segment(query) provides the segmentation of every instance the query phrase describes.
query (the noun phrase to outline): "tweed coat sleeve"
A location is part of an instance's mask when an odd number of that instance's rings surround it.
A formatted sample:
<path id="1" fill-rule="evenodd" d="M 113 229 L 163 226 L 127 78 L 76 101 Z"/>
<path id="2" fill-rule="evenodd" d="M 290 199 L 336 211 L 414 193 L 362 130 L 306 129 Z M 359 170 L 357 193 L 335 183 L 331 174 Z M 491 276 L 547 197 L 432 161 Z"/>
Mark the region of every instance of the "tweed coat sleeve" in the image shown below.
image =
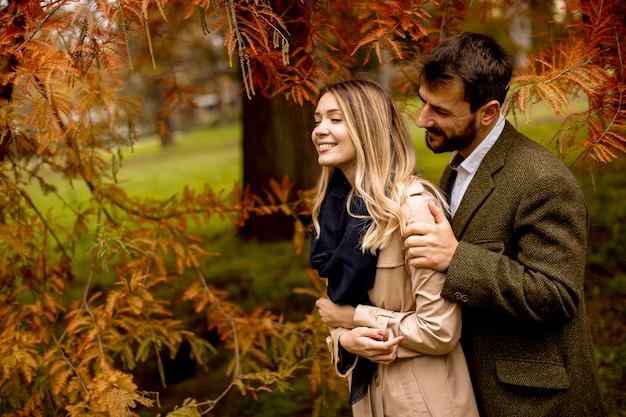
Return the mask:
<path id="1" fill-rule="evenodd" d="M 449 267 L 442 295 L 450 300 L 458 300 L 469 306 L 488 310 L 514 318 L 548 323 L 566 322 L 574 316 L 582 298 L 588 222 L 587 209 L 583 194 L 570 171 L 548 150 L 517 132 L 507 123 L 505 130 L 483 161 L 467 190 L 453 219 L 452 226 L 460 243 Z"/>

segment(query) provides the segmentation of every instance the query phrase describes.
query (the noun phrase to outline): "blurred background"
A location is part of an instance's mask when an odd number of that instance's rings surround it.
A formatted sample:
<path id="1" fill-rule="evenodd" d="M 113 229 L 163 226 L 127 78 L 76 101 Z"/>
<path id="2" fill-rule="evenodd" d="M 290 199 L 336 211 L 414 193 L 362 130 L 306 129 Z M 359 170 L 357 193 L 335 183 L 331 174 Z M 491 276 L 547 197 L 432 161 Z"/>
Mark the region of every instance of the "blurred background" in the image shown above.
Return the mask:
<path id="1" fill-rule="evenodd" d="M 8 0 L 0 3 L 0 17 L 5 21 L 4 42 L 1 125 L 10 127 L 1 139 L 3 190 L 22 190 L 2 196 L 7 224 L 49 218 L 49 223 L 33 225 L 32 246 L 21 249 L 12 229 L 4 228 L 3 301 L 7 312 L 33 307 L 48 292 L 63 308 L 16 314 L 16 322 L 29 316 L 28 329 L 50 326 L 57 334 L 32 341 L 33 357 L 46 357 L 42 352 L 63 351 L 69 364 L 85 363 L 97 382 L 99 350 L 140 388 L 128 390 L 159 400 L 149 408 L 132 396 L 134 411 L 143 416 L 204 414 L 224 416 L 349 416 L 345 382 L 331 375 L 323 341 L 323 327 L 315 320 L 314 296 L 323 290 L 307 270 L 309 214 L 293 201 L 305 201 L 320 172 L 310 140 L 315 92 L 323 82 L 355 76 L 375 78 L 394 92 L 411 126 L 422 176 L 437 183 L 449 156 L 432 154 L 424 145 L 424 133 L 413 123 L 418 105 L 415 94 L 415 58 L 448 34 L 469 30 L 491 34 L 514 53 L 518 91 L 529 92 L 527 97 L 511 96 L 507 117 L 518 129 L 561 156 L 582 185 L 589 205 L 590 223 L 585 300 L 595 344 L 598 372 L 611 416 L 626 416 L 625 354 L 626 264 L 626 222 L 623 141 L 594 155 L 585 145 L 597 132 L 579 123 L 597 99 L 592 88 L 541 90 L 543 84 L 565 72 L 591 86 L 608 85 L 611 73 L 619 82 L 612 92 L 624 89 L 620 42 L 624 40 L 624 16 L 619 1 L 581 5 L 563 1 L 453 2 L 406 7 L 406 21 L 384 12 L 389 2 L 191 2 L 156 2 L 149 7 L 127 2 L 42 2 L 38 5 Z M 116 305 L 111 294 L 132 282 L 142 272 L 160 280 L 141 306 L 160 303 L 182 329 L 176 339 L 130 340 L 96 343 L 92 332 L 88 350 L 63 339 L 73 318 L 101 306 L 103 316 Z M 38 378 L 9 377 L 9 360 L 0 390 L 0 414 L 9 415 L 17 409 L 27 414 L 35 392 L 51 416 L 80 397 L 80 385 L 70 368 L 62 379 L 50 361 L 31 366 Z M 606 74 L 576 73 L 576 67 L 594 60 L 575 55 L 586 41 L 570 33 L 571 27 L 600 28 L 614 28 L 617 49 L 599 44 Z M 240 329 L 245 372 L 236 366 L 237 350 L 228 326 L 220 324 L 192 290 L 199 273 L 210 295 L 234 308 L 225 314 L 235 322 L 268 330 L 246 336 L 244 325 Z M 39 269 L 60 276 L 62 291 L 28 279 Z M 267 212 L 243 209 L 247 192 L 261 197 Z M 61 252 L 70 254 L 63 273 L 46 269 Z M 184 243 L 184 249 L 154 236 L 165 230 Z M 7 350 L 26 343 L 16 332 L 6 335 Z M 205 401 L 200 409 L 182 406 L 190 398 Z M 373 16 L 388 16 L 388 26 L 376 27 Z M 105 338 L 109 324 L 92 326 Z M 131 334 L 143 319 L 119 332 Z M 29 386 L 24 397 L 16 393 L 19 386 Z M 67 386 L 67 397 L 51 385 Z M 270 4 L 277 10 L 275 16 L 261 6 Z M 277 332 L 287 326 L 295 338 Z M 134 287 L 118 299 L 130 299 Z M 60 51 L 45 55 L 52 44 Z M 623 101 L 611 106 L 622 112 Z M 204 256 L 192 257 L 190 247 Z M 37 324 L 36 315 L 50 319 Z M 365 41 L 369 32 L 377 41 Z"/>

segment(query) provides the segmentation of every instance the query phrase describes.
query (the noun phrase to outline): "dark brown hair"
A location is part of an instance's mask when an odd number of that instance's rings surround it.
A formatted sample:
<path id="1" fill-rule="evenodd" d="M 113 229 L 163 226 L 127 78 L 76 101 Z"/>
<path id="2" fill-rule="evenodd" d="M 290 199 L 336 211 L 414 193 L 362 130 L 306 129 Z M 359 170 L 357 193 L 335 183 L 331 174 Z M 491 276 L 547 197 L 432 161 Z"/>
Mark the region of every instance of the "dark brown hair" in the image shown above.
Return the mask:
<path id="1" fill-rule="evenodd" d="M 489 35 L 467 32 L 446 39 L 436 46 L 430 54 L 424 57 L 421 63 L 420 83 L 434 90 L 454 80 L 463 82 L 465 99 L 470 105 L 470 110 L 474 112 L 483 105 L 492 100 L 497 100 L 501 105 L 506 97 L 512 73 L 512 66 L 509 53 Z"/>

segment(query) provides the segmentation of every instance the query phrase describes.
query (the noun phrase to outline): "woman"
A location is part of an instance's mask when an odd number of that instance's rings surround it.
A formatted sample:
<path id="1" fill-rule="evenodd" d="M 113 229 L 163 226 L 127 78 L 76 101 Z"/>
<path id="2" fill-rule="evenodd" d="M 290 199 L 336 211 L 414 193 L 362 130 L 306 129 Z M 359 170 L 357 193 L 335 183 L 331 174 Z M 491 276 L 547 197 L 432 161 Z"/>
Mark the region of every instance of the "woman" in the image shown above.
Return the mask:
<path id="1" fill-rule="evenodd" d="M 330 328 L 329 344 L 337 374 L 349 377 L 353 416 L 443 416 L 478 417 L 476 405 L 464 355 L 459 342 L 461 327 L 461 307 L 440 297 L 445 275 L 429 269 L 417 269 L 409 266 L 403 250 L 403 232 L 408 223 L 417 220 L 434 222 L 427 205 L 430 200 L 445 207 L 445 200 L 436 188 L 416 174 L 414 146 L 402 116 L 389 94 L 374 82 L 365 80 L 348 80 L 329 85 L 321 91 L 314 117 L 312 136 L 322 171 L 313 205 L 313 233 L 310 258 L 311 266 L 328 282 L 328 297 L 316 301 L 322 319 Z"/>

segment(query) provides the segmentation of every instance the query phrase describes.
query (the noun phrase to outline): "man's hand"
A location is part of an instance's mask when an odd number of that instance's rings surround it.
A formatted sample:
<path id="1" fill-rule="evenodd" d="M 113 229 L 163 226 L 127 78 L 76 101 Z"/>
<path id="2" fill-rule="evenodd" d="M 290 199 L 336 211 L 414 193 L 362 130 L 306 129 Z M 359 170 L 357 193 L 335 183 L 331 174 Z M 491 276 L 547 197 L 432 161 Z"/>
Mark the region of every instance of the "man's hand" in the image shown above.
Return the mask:
<path id="1" fill-rule="evenodd" d="M 377 363 L 387 364 L 391 363 L 397 358 L 398 348 L 399 344 L 404 340 L 403 336 L 395 337 L 393 330 L 389 328 L 385 330 L 362 327 L 355 327 L 350 332 L 342 334 L 339 340 L 342 347 L 348 351 Z"/>
<path id="2" fill-rule="evenodd" d="M 353 321 L 354 317 L 355 308 L 349 305 L 335 304 L 329 298 L 321 297 L 316 302 L 316 306 L 318 307 L 321 318 L 324 323 L 331 327 L 342 327 L 350 329 L 357 327 Z"/>
<path id="3" fill-rule="evenodd" d="M 450 225 L 442 209 L 433 202 L 429 202 L 429 208 L 435 219 L 435 224 L 422 222 L 415 222 L 408 225 L 404 235 L 405 239 L 405 247 L 409 260 L 409 264 L 414 267 L 423 267 L 433 269 L 440 272 L 445 272 L 448 268 L 458 245 L 458 242 Z"/>

